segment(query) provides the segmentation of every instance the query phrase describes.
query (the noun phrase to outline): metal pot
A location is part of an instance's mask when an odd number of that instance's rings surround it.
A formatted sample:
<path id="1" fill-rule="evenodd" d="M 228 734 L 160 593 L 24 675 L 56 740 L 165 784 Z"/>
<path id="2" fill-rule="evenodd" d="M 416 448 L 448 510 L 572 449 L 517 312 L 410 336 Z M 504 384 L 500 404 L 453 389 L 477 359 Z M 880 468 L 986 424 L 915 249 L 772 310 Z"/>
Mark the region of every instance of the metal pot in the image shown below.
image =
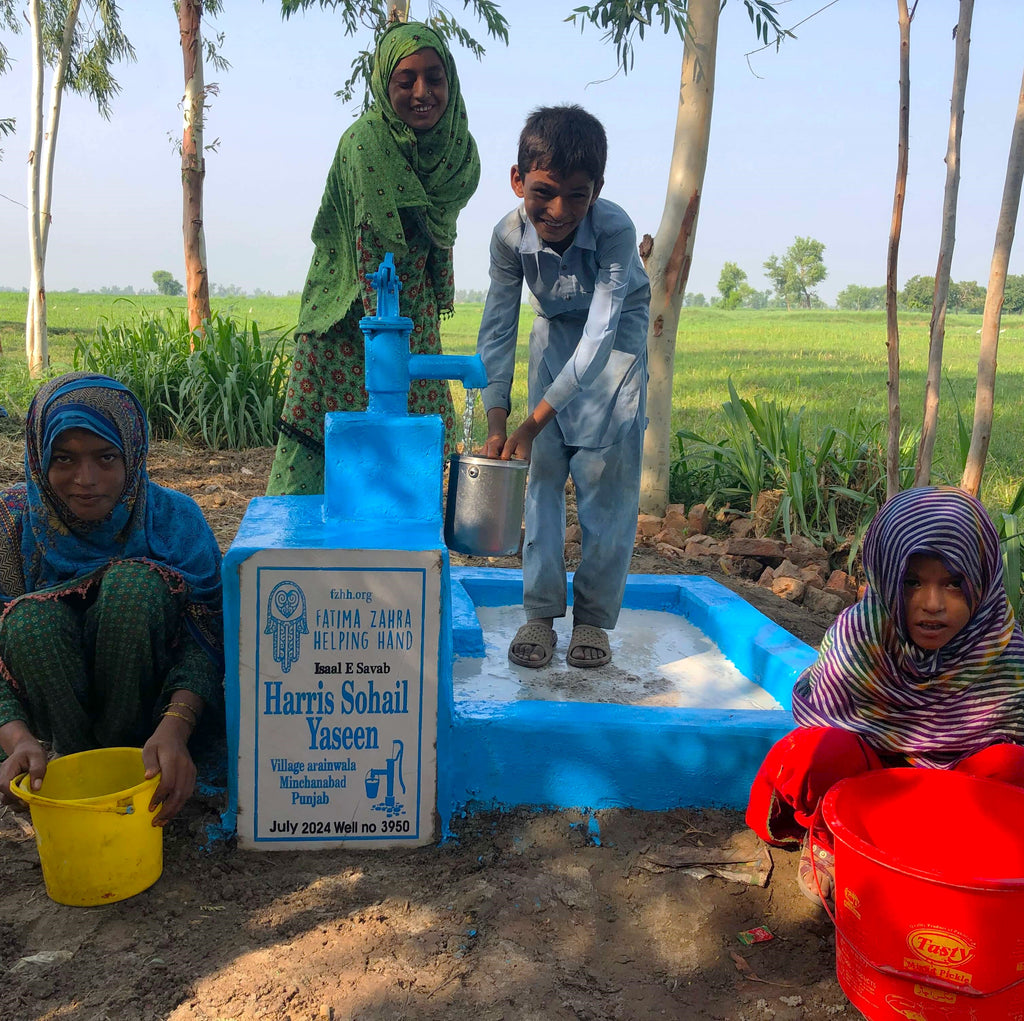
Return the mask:
<path id="1" fill-rule="evenodd" d="M 478 456 L 454 454 L 450 459 L 444 534 L 446 545 L 452 550 L 473 556 L 491 557 L 515 554 L 520 546 L 528 461 L 518 459 L 500 460 Z"/>

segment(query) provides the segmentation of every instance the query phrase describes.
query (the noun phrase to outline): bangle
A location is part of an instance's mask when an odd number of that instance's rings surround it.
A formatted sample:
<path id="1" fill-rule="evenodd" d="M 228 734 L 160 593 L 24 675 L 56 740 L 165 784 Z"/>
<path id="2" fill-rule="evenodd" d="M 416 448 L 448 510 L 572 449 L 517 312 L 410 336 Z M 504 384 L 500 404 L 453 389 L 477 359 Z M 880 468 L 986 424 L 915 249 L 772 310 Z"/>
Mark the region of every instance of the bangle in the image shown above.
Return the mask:
<path id="1" fill-rule="evenodd" d="M 162 714 L 162 717 L 175 717 L 183 720 L 189 723 L 193 730 L 195 726 L 195 722 L 187 717 L 170 709 L 166 709 Z"/>
<path id="2" fill-rule="evenodd" d="M 197 721 L 199 716 L 199 711 L 191 705 L 187 703 L 179 701 L 172 701 L 167 704 L 166 708 L 169 709 L 172 707 L 180 707 L 190 712 L 195 720 Z"/>

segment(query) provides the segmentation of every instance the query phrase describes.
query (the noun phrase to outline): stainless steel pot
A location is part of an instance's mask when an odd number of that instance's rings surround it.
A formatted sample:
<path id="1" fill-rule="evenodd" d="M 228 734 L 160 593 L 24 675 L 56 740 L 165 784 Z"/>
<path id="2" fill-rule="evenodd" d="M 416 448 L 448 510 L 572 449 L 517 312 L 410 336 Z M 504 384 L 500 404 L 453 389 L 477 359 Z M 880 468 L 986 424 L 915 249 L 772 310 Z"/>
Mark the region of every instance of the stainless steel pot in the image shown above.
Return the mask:
<path id="1" fill-rule="evenodd" d="M 528 462 L 523 460 L 500 460 L 471 455 L 454 454 L 450 459 L 444 534 L 446 545 L 451 549 L 468 555 L 488 557 L 508 555 L 518 552 L 520 545 Z"/>

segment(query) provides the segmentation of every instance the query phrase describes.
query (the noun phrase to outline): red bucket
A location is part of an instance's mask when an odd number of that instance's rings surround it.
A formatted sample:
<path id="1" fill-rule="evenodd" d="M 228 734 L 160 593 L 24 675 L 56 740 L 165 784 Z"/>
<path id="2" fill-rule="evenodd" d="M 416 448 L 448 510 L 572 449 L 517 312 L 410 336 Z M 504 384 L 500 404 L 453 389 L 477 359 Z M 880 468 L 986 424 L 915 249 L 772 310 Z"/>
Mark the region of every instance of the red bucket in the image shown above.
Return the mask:
<path id="1" fill-rule="evenodd" d="M 848 998 L 871 1021 L 1008 1021 L 1024 1019 L 1024 789 L 945 770 L 904 768 L 873 771 L 840 781 L 825 796 L 821 810 L 835 840 L 837 977 Z"/>

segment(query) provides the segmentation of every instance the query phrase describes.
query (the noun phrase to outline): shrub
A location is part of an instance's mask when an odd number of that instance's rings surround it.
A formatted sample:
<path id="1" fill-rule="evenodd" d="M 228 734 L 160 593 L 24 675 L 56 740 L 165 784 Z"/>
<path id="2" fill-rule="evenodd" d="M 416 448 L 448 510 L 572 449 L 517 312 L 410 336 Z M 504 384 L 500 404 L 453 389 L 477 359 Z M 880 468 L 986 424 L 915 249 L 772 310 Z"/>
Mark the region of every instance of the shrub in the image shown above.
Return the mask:
<path id="1" fill-rule="evenodd" d="M 92 342 L 79 341 L 74 356 L 75 367 L 103 373 L 122 382 L 136 393 L 149 419 L 151 434 L 156 438 L 173 438 L 217 449 L 270 445 L 275 441 L 276 424 L 281 413 L 290 363 L 290 331 L 284 331 L 269 342 L 255 324 L 216 314 L 194 331 L 189 329 L 186 312 L 169 310 L 149 317 L 143 310 L 136 321 L 110 325 L 101 320 Z"/>
<path id="2" fill-rule="evenodd" d="M 698 498 L 711 506 L 729 504 L 752 512 L 759 493 L 765 490 L 782 490 L 781 500 L 769 530 L 781 529 L 788 541 L 795 531 L 819 542 L 843 545 L 852 534 L 851 560 L 866 527 L 885 495 L 885 421 L 865 419 L 859 408 L 850 413 L 844 428 L 826 427 L 813 443 L 803 433 L 802 413 L 770 400 L 742 400 L 729 380 L 730 399 L 722 405 L 724 439 L 714 442 L 686 430 L 677 434 L 677 454 L 670 470 L 670 496 L 688 503 Z M 906 430 L 901 438 L 900 467 L 901 485 L 910 485 L 918 434 Z"/>

